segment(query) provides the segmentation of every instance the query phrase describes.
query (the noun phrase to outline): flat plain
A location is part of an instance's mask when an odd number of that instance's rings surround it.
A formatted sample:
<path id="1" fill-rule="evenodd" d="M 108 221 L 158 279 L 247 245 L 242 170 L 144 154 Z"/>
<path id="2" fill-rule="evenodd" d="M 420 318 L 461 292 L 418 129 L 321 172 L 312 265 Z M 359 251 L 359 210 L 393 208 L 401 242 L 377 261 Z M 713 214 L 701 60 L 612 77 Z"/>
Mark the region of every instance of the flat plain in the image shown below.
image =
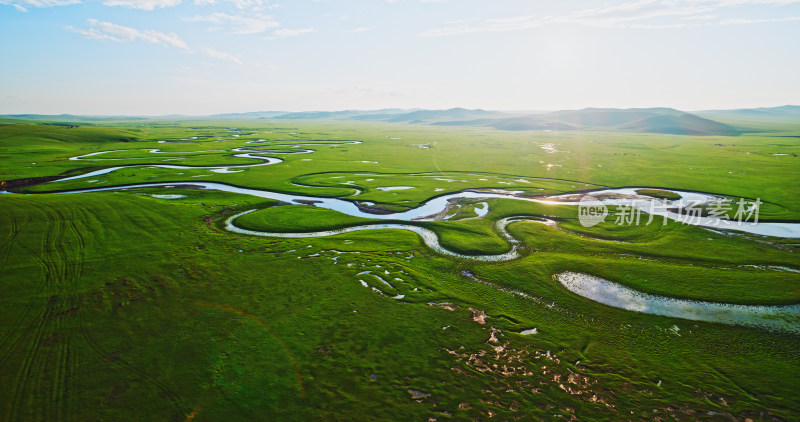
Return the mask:
<path id="1" fill-rule="evenodd" d="M 566 272 L 593 275 L 645 294 L 669 299 L 775 308 L 800 305 L 799 239 L 710 230 L 657 217 L 651 225 L 580 225 L 577 206 L 502 198 L 455 199 L 439 218 L 412 221 L 382 217 L 412 210 L 434 197 L 466 191 L 501 191 L 527 198 L 624 187 L 697 192 L 762 202 L 759 221 L 797 223 L 800 218 L 800 128 L 787 124 L 732 136 L 700 136 L 604 131 L 504 131 L 483 127 L 355 121 L 234 119 L 126 120 L 63 124 L 7 118 L 0 127 L 0 178 L 9 194 L 0 194 L 0 301 L 0 414 L 6 420 L 405 420 L 569 419 L 574 420 L 798 420 L 797 392 L 800 387 L 800 316 L 787 320 L 785 330 L 667 317 L 608 306 L 569 291 L 557 278 Z M 229 231 L 228 224 L 255 232 L 311 234 L 381 223 L 411 225 L 431 232 L 449 256 L 429 247 L 418 233 L 409 230 L 375 229 L 307 237 L 254 236 Z M 235 188 L 350 202 L 371 216 L 346 214 L 311 201 L 293 202 L 244 193 Z M 469 257 L 502 254 L 518 250 L 516 258 L 489 262 Z M 202 183 L 218 183 L 234 189 L 203 188 Z M 515 217 L 501 233 L 497 222 Z"/>

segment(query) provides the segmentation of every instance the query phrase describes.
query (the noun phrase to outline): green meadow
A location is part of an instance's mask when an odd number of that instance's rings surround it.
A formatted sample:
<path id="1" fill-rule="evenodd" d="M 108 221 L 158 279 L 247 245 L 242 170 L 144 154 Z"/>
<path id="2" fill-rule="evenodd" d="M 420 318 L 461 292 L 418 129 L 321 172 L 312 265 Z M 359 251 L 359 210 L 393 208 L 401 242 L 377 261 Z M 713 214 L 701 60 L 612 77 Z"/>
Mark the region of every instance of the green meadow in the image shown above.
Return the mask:
<path id="1" fill-rule="evenodd" d="M 401 230 L 367 230 L 322 237 L 284 238 L 242 235 L 226 230 L 226 220 L 240 212 L 256 210 L 235 220 L 236 226 L 253 231 L 307 233 L 397 221 L 355 217 L 329 209 L 191 186 L 201 182 L 352 201 L 377 213 L 411 210 L 433 197 L 470 189 L 514 191 L 528 197 L 621 187 L 643 187 L 653 197 L 670 197 L 672 189 L 763 201 L 759 221 L 800 222 L 800 138 L 792 126 L 730 136 L 696 136 L 594 131 L 502 131 L 489 128 L 376 122 L 233 119 L 80 122 L 77 127 L 0 119 L 0 189 L 15 192 L 0 195 L 0 416 L 7 421 L 96 420 L 553 420 L 799 420 L 800 354 L 799 334 L 638 313 L 601 304 L 568 291 L 553 276 L 564 271 L 587 273 L 647 294 L 677 299 L 743 305 L 800 305 L 800 240 L 711 231 L 658 218 L 648 225 L 580 225 L 576 206 L 497 199 L 460 201 L 447 211 L 447 220 L 402 222 L 434 231 L 443 248 L 465 255 L 503 254 L 513 247 L 495 225 L 505 217 L 551 218 L 557 225 L 518 220 L 508 225 L 509 236 L 519 241 L 520 258 L 501 262 L 484 262 L 442 255 L 428 248 L 418 234 Z M 87 193 L 62 192 L 158 182 L 161 186 Z M 111 173 L 62 181 L 50 176 L 69 177 L 123 165 Z M 263 160 L 236 154 L 281 158 L 283 162 L 262 166 Z M 478 217 L 481 202 L 488 203 L 488 215 Z M 194 167 L 229 167 L 229 173 Z"/>

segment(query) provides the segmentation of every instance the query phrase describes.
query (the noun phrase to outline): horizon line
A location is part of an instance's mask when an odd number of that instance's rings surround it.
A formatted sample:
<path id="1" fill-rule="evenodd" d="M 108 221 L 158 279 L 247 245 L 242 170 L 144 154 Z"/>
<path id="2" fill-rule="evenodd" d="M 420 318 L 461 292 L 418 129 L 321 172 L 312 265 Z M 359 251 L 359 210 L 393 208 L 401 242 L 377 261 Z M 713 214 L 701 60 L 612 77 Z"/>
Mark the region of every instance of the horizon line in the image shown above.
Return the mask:
<path id="1" fill-rule="evenodd" d="M 72 113 L 6 113 L 0 114 L 1 117 L 32 116 L 64 116 L 87 117 L 139 117 L 156 118 L 179 117 L 210 117 L 226 115 L 263 113 L 326 113 L 349 112 L 365 112 L 391 110 L 397 110 L 402 112 L 425 111 L 437 111 L 460 110 L 500 112 L 505 113 L 546 113 L 562 111 L 577 111 L 593 109 L 620 110 L 655 109 L 671 109 L 690 113 L 695 112 L 725 111 L 771 109 L 787 107 L 800 107 L 796 104 L 783 104 L 775 106 L 742 107 L 682 110 L 677 108 L 665 106 L 635 107 L 605 107 L 589 106 L 581 108 L 547 109 L 504 109 L 453 107 L 447 108 L 428 108 L 414 107 L 406 108 L 388 107 L 369 109 L 346 108 L 342 109 L 328 109 L 278 110 L 267 110 L 222 112 L 206 114 L 190 114 L 178 113 L 156 114 L 114 114 Z"/>

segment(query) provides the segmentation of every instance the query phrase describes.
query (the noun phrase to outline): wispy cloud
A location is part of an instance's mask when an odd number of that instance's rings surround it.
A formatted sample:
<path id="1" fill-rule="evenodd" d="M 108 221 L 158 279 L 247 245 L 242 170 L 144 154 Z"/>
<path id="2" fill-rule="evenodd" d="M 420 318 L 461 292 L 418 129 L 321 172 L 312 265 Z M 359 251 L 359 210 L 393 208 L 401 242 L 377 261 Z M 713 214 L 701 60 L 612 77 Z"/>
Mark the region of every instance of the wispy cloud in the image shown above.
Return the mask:
<path id="1" fill-rule="evenodd" d="M 268 0 L 227 0 L 230 2 L 237 8 L 241 10 L 245 10 L 257 12 L 261 12 L 266 10 L 270 10 L 279 8 L 281 6 L 279 4 L 275 4 Z"/>
<path id="2" fill-rule="evenodd" d="M 81 3 L 81 0 L 0 0 L 0 5 L 9 5 L 14 7 L 18 10 L 24 12 L 28 11 L 31 8 L 39 8 L 57 6 L 62 6 Z"/>
<path id="3" fill-rule="evenodd" d="M 315 32 L 314 28 L 308 27 L 310 28 L 292 29 L 280 29 L 273 32 L 276 37 L 282 38 L 294 36 Z"/>
<path id="4" fill-rule="evenodd" d="M 450 24 L 440 28 L 432 29 L 422 32 L 420 35 L 428 37 L 447 36 L 481 32 L 501 32 L 514 31 L 533 28 L 554 22 L 552 18 L 548 17 L 521 16 L 519 17 L 500 19 L 482 19 L 469 22 Z"/>
<path id="5" fill-rule="evenodd" d="M 640 0 L 607 7 L 603 7 L 584 10 L 556 18 L 558 21 L 583 24 L 592 26 L 613 27 L 628 22 L 664 17 L 687 16 L 710 12 L 713 8 L 700 1 L 680 1 Z"/>
<path id="6" fill-rule="evenodd" d="M 135 9 L 151 11 L 157 8 L 161 8 L 178 6 L 182 0 L 107 0 L 102 3 L 107 6 L 118 6 Z"/>
<path id="7" fill-rule="evenodd" d="M 242 65 L 242 60 L 238 57 L 228 53 L 215 50 L 210 48 L 206 48 L 202 50 L 203 54 L 209 57 L 227 61 L 240 65 Z"/>
<path id="8" fill-rule="evenodd" d="M 194 15 L 196 16 L 183 19 L 187 21 L 198 22 L 206 22 L 213 25 L 208 29 L 214 30 L 225 29 L 237 34 L 252 34 L 265 32 L 281 25 L 270 16 L 260 13 L 256 13 L 250 16 L 240 15 L 241 14 L 234 15 L 219 12 L 208 15 Z"/>
<path id="9" fill-rule="evenodd" d="M 721 7 L 751 5 L 767 5 L 780 6 L 798 3 L 800 3 L 800 0 L 684 0 L 693 2 L 714 4 Z"/>
<path id="10" fill-rule="evenodd" d="M 201 6 L 216 5 L 218 1 L 228 3 L 232 5 L 237 9 L 250 12 L 262 12 L 268 10 L 279 8 L 281 5 L 273 3 L 269 0 L 193 0 L 194 6 Z M 120 6 L 135 9 L 150 11 L 159 8 L 173 7 L 181 4 L 183 0 L 106 0 L 102 3 L 107 6 Z M 20 0 L 26 2 L 68 1 L 66 0 Z M 0 0 L 1 1 L 21 1 L 19 0 Z M 80 0 L 73 0 L 77 2 Z"/>
<path id="11" fill-rule="evenodd" d="M 519 16 L 495 19 L 476 19 L 448 22 L 442 27 L 429 30 L 419 35 L 433 37 L 482 32 L 496 32 L 515 31 L 539 27 L 544 25 L 565 23 L 607 28 L 678 28 L 692 26 L 725 25 L 731 20 L 717 20 L 715 15 L 709 14 L 719 9 L 740 6 L 781 6 L 800 3 L 800 0 L 634 0 L 615 5 L 586 9 L 555 16 Z M 736 23 L 753 23 L 782 22 L 796 19 L 795 18 L 736 19 Z M 687 20 L 699 21 L 694 23 L 686 23 Z M 675 17 L 685 22 L 675 22 Z"/>
<path id="12" fill-rule="evenodd" d="M 685 20 L 709 20 L 716 19 L 718 15 L 693 15 L 691 16 L 686 16 L 681 19 Z"/>
<path id="13" fill-rule="evenodd" d="M 198 53 L 190 48 L 187 43 L 174 33 L 168 33 L 152 30 L 141 30 L 108 22 L 102 22 L 95 19 L 87 19 L 90 27 L 86 29 L 77 28 L 70 26 L 66 27 L 67 30 L 77 33 L 88 39 L 103 40 L 117 42 L 131 42 L 140 41 L 152 44 L 161 45 L 167 47 L 175 47 L 187 53 Z M 242 59 L 238 56 L 211 48 L 203 48 L 199 52 L 208 57 L 241 65 L 243 64 Z"/>
<path id="14" fill-rule="evenodd" d="M 370 31 L 374 29 L 374 27 L 360 27 L 352 29 L 342 31 L 344 32 L 351 33 L 356 33 Z"/>
<path id="15" fill-rule="evenodd" d="M 294 29 L 280 29 L 273 32 L 271 36 L 264 37 L 265 40 L 275 40 L 275 39 L 291 37 L 309 33 L 316 32 L 314 28 L 308 27 L 310 28 Z"/>
<path id="16" fill-rule="evenodd" d="M 120 42 L 142 41 L 148 43 L 175 47 L 184 50 L 189 50 L 188 46 L 176 33 L 166 33 L 153 30 L 140 30 L 115 24 L 108 22 L 103 22 L 93 19 L 87 19 L 91 27 L 87 29 L 82 29 L 71 27 L 67 27 L 68 30 L 78 33 L 89 39 L 96 39 Z"/>
<path id="17" fill-rule="evenodd" d="M 730 25 L 743 24 L 766 23 L 778 23 L 783 22 L 798 21 L 800 20 L 800 16 L 790 16 L 792 17 L 776 18 L 755 19 L 739 18 L 726 19 L 719 22 L 719 25 Z"/>

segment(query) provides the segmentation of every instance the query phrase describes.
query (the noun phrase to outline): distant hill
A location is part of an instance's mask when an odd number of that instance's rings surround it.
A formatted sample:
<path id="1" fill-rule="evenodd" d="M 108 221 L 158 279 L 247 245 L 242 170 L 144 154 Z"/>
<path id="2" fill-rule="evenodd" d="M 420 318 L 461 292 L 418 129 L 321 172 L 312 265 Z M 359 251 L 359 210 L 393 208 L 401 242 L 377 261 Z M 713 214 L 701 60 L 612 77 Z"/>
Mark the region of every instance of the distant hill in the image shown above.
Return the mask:
<path id="1" fill-rule="evenodd" d="M 231 113 L 215 114 L 208 117 L 214 118 L 273 118 L 282 115 L 286 113 L 285 111 L 257 111 L 255 112 Z"/>
<path id="2" fill-rule="evenodd" d="M 577 127 L 588 128 L 596 127 L 601 128 L 611 127 L 626 124 L 638 120 L 659 115 L 679 115 L 683 113 L 677 110 L 669 108 L 641 108 L 625 109 L 603 108 L 588 108 L 580 110 L 557 111 L 544 115 L 548 120 L 568 123 Z"/>
<path id="3" fill-rule="evenodd" d="M 677 115 L 667 114 L 650 116 L 639 120 L 621 125 L 616 128 L 622 131 L 646 133 L 659 133 L 681 135 L 713 135 L 734 136 L 740 134 L 740 131 L 729 125 L 687 113 Z"/>
<path id="4" fill-rule="evenodd" d="M 523 116 L 521 117 L 515 117 L 495 119 L 482 119 L 462 121 L 450 121 L 433 123 L 434 125 L 449 126 L 486 126 L 495 128 L 501 130 L 515 131 L 530 130 L 578 130 L 581 128 L 567 123 L 550 121 L 536 116 Z"/>
<path id="5" fill-rule="evenodd" d="M 434 123 L 448 121 L 464 121 L 480 119 L 507 117 L 508 113 L 478 109 L 453 108 L 445 110 L 420 110 L 399 114 L 382 114 L 362 115 L 353 118 L 359 120 L 379 120 L 391 122 L 426 123 Z"/>
<path id="6" fill-rule="evenodd" d="M 580 127 L 569 123 L 554 121 L 537 121 L 527 118 L 509 118 L 496 121 L 489 125 L 497 129 L 514 131 L 523 130 L 546 130 L 559 131 L 580 130 Z"/>
<path id="7" fill-rule="evenodd" d="M 689 113 L 671 108 L 635 108 L 627 109 L 605 108 L 591 108 L 545 112 L 507 112 L 479 109 L 453 108 L 444 110 L 398 109 L 288 112 L 280 111 L 265 111 L 218 114 L 206 117 L 224 119 L 307 120 L 348 120 L 455 126 L 491 127 L 500 130 L 514 131 L 537 130 L 570 131 L 613 131 L 639 133 L 656 133 L 680 135 L 704 135 L 733 136 L 749 132 L 762 132 L 776 130 L 776 122 L 780 128 L 800 126 L 800 106 L 787 105 L 781 107 L 726 110 L 712 110 Z M 31 120 L 42 122 L 92 122 L 129 120 L 184 119 L 198 119 L 198 116 L 166 116 L 152 117 L 130 116 L 92 116 L 20 114 L 1 116 L 14 121 Z"/>
<path id="8" fill-rule="evenodd" d="M 493 127 L 497 129 L 517 131 L 522 130 L 596 130 L 689 135 L 723 135 L 728 136 L 740 134 L 737 129 L 729 125 L 670 108 L 613 109 L 609 108 L 586 108 L 588 109 L 558 111 L 549 113 L 494 119 L 485 119 L 462 121 L 439 122 L 438 125 L 464 126 L 468 125 Z"/>
<path id="9" fill-rule="evenodd" d="M 698 115 L 710 118 L 717 118 L 729 120 L 752 121 L 761 121 L 765 120 L 774 121 L 800 121 L 800 106 L 790 105 L 785 106 L 766 108 L 734 109 L 730 110 L 710 110 L 693 112 Z"/>
<path id="10" fill-rule="evenodd" d="M 306 119 L 346 119 L 355 116 L 359 112 L 353 111 L 337 111 L 333 112 L 325 111 L 314 111 L 310 112 L 295 112 L 282 114 L 271 117 L 277 119 L 305 120 Z"/>
<path id="11" fill-rule="evenodd" d="M 147 120 L 149 117 L 137 116 L 102 116 L 80 115 L 63 114 L 57 115 L 22 114 L 14 114 L 12 115 L 5 115 L 2 117 L 17 119 L 42 121 L 61 122 L 88 122 L 111 121 L 134 120 Z"/>
<path id="12" fill-rule="evenodd" d="M 396 115 L 409 112 L 407 109 L 381 109 L 379 110 L 371 110 L 367 111 L 359 110 L 329 111 L 312 111 L 300 112 L 284 113 L 274 116 L 275 119 L 294 119 L 298 120 L 315 119 L 358 119 L 365 116 L 375 116 L 382 118 L 391 115 Z"/>

